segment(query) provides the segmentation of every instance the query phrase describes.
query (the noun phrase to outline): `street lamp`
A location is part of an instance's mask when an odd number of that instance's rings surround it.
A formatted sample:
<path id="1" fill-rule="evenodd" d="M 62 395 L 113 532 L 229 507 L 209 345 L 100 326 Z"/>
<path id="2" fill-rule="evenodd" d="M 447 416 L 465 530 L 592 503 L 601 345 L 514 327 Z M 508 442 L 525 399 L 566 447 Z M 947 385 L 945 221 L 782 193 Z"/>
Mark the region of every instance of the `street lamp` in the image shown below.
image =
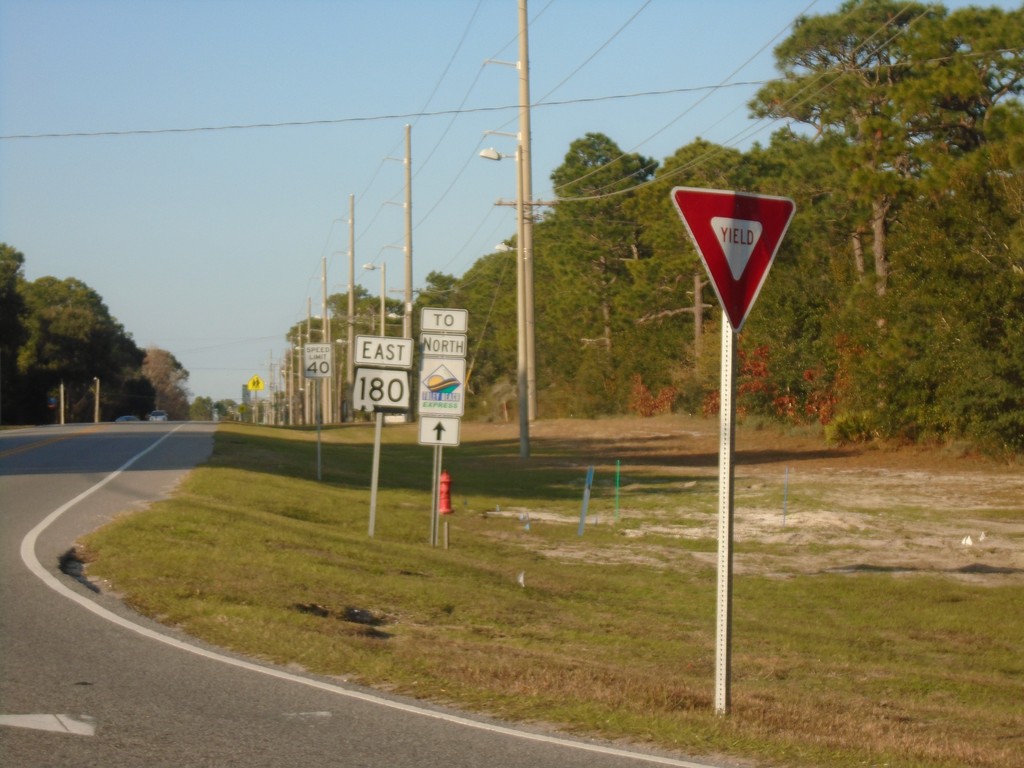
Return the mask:
<path id="1" fill-rule="evenodd" d="M 530 454 L 529 437 L 529 406 L 530 398 L 527 332 L 526 273 L 524 245 L 524 207 L 522 161 L 522 148 L 518 143 L 514 156 L 516 166 L 517 257 L 517 381 L 520 435 L 520 458 L 528 458 Z M 510 157 L 491 147 L 480 151 L 480 157 L 490 160 L 499 160 Z"/>
<path id="2" fill-rule="evenodd" d="M 385 304 L 386 288 L 386 263 L 382 261 L 379 267 L 373 264 L 364 264 L 363 269 L 370 271 L 374 271 L 379 269 L 381 274 L 380 301 L 380 336 L 386 336 L 385 327 L 385 316 L 386 308 Z"/>

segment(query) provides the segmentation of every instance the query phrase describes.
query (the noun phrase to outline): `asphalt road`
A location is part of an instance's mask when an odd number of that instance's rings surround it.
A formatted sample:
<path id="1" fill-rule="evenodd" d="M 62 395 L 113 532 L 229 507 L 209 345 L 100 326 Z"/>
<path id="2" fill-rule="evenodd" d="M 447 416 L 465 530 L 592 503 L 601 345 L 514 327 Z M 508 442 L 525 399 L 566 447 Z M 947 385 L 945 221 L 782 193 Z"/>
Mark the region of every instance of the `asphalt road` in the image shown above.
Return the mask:
<path id="1" fill-rule="evenodd" d="M 618 768 L 653 765 L 711 767 L 667 755 L 646 754 L 594 742 L 575 741 L 540 730 L 526 730 L 230 655 L 136 615 L 116 598 L 60 570 L 57 563 L 78 537 L 118 515 L 171 493 L 184 474 L 210 454 L 214 425 L 194 423 L 130 423 L 41 428 L 0 432 L 0 765 L 22 768 L 158 766 L 304 766 L 357 766 L 369 768 L 497 767 Z"/>

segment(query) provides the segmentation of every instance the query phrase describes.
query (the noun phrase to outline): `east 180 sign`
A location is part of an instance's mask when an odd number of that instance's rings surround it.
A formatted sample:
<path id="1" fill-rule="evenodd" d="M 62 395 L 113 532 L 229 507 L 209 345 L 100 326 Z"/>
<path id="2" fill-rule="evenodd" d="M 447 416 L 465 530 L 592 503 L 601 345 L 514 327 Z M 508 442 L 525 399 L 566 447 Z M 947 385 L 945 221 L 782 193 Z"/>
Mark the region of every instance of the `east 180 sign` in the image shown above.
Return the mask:
<path id="1" fill-rule="evenodd" d="M 413 350 L 414 346 L 412 339 L 396 337 L 359 336 L 355 337 L 354 358 L 355 366 L 369 366 L 387 368 L 401 368 L 408 369 L 412 367 Z"/>
<path id="2" fill-rule="evenodd" d="M 391 369 L 360 368 L 356 370 L 353 386 L 353 406 L 356 410 L 402 412 L 408 411 L 410 402 L 409 375 L 406 371 Z"/>

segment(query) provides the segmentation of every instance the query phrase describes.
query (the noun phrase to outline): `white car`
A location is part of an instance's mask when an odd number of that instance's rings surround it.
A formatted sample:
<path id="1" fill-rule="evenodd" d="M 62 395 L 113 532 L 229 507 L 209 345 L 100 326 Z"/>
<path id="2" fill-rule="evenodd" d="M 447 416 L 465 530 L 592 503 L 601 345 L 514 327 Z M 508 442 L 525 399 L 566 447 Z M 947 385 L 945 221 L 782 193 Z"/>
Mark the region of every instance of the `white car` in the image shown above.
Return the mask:
<path id="1" fill-rule="evenodd" d="M 147 419 L 150 421 L 168 421 L 168 415 L 166 411 L 160 410 L 154 410 L 148 415 Z"/>

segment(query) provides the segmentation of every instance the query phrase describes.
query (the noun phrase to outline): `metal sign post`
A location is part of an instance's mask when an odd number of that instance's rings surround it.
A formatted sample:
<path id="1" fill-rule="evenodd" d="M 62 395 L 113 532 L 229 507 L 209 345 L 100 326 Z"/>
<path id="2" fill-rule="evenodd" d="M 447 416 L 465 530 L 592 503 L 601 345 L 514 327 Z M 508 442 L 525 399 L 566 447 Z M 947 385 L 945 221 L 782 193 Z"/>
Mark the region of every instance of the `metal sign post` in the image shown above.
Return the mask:
<path id="1" fill-rule="evenodd" d="M 304 378 L 309 379 L 315 379 L 316 423 L 316 474 L 318 483 L 322 478 L 321 443 L 321 428 L 323 417 L 321 381 L 326 378 L 333 376 L 333 347 L 329 344 L 307 344 L 303 350 Z"/>
<path id="2" fill-rule="evenodd" d="M 317 378 L 316 385 L 316 391 L 317 411 L 316 426 L 317 446 L 316 450 L 317 472 L 317 481 L 322 481 L 322 465 L 321 434 L 321 428 L 323 420 L 322 401 L 321 380 Z"/>
<path id="3" fill-rule="evenodd" d="M 718 521 L 718 561 L 715 691 L 715 712 L 722 715 L 729 711 L 731 699 L 731 657 L 733 556 L 732 552 L 734 509 L 733 471 L 735 434 L 734 364 L 736 359 L 735 342 L 736 333 L 723 310 L 722 325 L 720 428 Z"/>
<path id="4" fill-rule="evenodd" d="M 440 504 L 440 476 L 443 465 L 443 445 L 437 444 L 434 449 L 433 466 L 431 523 L 430 528 L 430 540 L 431 546 L 437 547 L 439 538 L 439 524 L 440 516 L 439 512 Z"/>
<path id="5" fill-rule="evenodd" d="M 369 529 L 368 533 L 371 538 L 374 536 L 378 484 L 383 417 L 383 412 L 377 409 L 375 417 L 376 421 L 373 459 L 372 470 L 370 502 L 369 513 Z"/>

